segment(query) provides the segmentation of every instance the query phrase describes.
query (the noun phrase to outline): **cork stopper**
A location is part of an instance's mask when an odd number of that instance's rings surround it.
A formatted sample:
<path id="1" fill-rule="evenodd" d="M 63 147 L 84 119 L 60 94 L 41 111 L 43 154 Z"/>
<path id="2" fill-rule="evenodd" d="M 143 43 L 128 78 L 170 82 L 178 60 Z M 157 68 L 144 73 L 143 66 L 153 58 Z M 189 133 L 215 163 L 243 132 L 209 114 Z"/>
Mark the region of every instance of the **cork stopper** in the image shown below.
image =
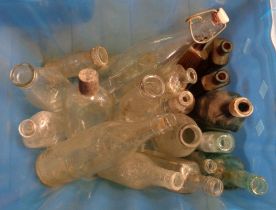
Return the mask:
<path id="1" fill-rule="evenodd" d="M 107 65 L 109 60 L 108 52 L 107 51 L 104 47 L 100 46 L 98 46 L 96 47 L 91 49 L 90 53 L 92 61 L 95 65 L 99 67 L 103 67 Z"/>
<path id="2" fill-rule="evenodd" d="M 97 71 L 93 69 L 87 68 L 80 71 L 78 76 L 79 80 L 79 90 L 82 95 L 88 96 L 92 96 L 96 95 L 99 89 L 99 76 Z"/>
<path id="3" fill-rule="evenodd" d="M 229 110 L 230 114 L 236 117 L 238 117 L 243 118 L 248 117 L 253 113 L 254 109 L 253 105 L 252 104 L 249 99 L 248 99 L 244 97 L 238 97 L 234 99 L 233 99 L 229 105 Z"/>

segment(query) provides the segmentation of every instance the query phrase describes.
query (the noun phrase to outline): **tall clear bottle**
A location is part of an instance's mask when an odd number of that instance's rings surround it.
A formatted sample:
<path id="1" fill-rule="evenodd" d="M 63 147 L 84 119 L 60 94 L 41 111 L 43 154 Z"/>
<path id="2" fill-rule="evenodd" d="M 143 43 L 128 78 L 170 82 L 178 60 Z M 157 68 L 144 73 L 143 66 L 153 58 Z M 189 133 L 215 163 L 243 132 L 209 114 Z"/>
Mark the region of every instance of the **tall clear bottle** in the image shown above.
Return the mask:
<path id="1" fill-rule="evenodd" d="M 235 145 L 235 141 L 233 136 L 230 133 L 226 132 L 208 131 L 210 132 L 203 132 L 202 140 L 200 144 L 197 149 L 208 153 L 229 153 L 233 151 Z"/>
<path id="2" fill-rule="evenodd" d="M 40 148 L 49 147 L 54 145 L 59 142 L 66 140 L 66 124 L 64 121 L 64 116 L 60 113 L 56 113 L 44 111 L 41 111 L 32 116 L 30 119 L 23 120 L 19 125 L 18 129 L 23 141 L 24 145 L 29 148 Z"/>
<path id="3" fill-rule="evenodd" d="M 150 158 L 143 154 L 139 153 L 135 153 L 132 155 L 128 156 L 118 164 L 106 170 L 100 172 L 97 174 L 101 177 L 134 189 L 142 189 L 153 186 L 161 187 L 166 188 L 170 190 L 177 191 L 181 189 L 184 183 L 184 179 L 183 175 L 179 172 L 171 170 L 166 169 L 155 164 Z"/>
<path id="4" fill-rule="evenodd" d="M 97 47 L 90 49 L 92 50 L 72 54 L 60 59 L 55 60 L 47 62 L 45 64 L 43 68 L 44 70 L 58 72 L 62 73 L 65 77 L 77 77 L 79 73 L 79 71 L 85 68 L 91 68 L 96 69 L 99 73 L 99 74 L 103 75 L 107 74 L 109 59 L 107 50 L 103 47 L 101 46 L 97 46 Z"/>
<path id="5" fill-rule="evenodd" d="M 193 152 L 198 146 L 201 142 L 202 138 L 202 132 L 193 119 L 185 115 L 181 114 L 177 114 L 176 116 L 177 116 L 178 125 L 174 130 L 170 131 L 163 135 L 161 135 L 155 138 L 156 148 L 159 151 L 167 154 L 168 155 L 175 157 L 183 157 L 187 156 Z"/>
<path id="6" fill-rule="evenodd" d="M 118 61 L 109 66 L 109 76 L 104 85 L 107 90 L 113 93 L 124 86 L 128 85 L 129 82 L 140 75 L 158 68 L 168 62 L 173 62 L 177 63 L 190 44 L 195 42 L 200 43 L 206 43 L 213 39 L 225 29 L 226 25 L 229 21 L 228 17 L 224 10 L 221 8 L 219 9 L 214 9 L 195 14 L 187 19 L 187 24 L 183 26 L 182 30 L 175 33 L 160 36 L 144 42 L 143 44 L 139 44 L 130 48 L 130 49 L 118 57 Z"/>
<path id="7" fill-rule="evenodd" d="M 98 72 L 95 70 L 87 68 L 80 71 L 78 76 L 79 80 L 79 84 L 78 88 L 73 87 L 68 91 L 65 104 L 68 124 L 68 135 L 70 136 L 80 131 L 107 120 L 110 120 L 112 116 L 114 101 L 112 96 L 104 89 L 100 85 Z"/>
<path id="8" fill-rule="evenodd" d="M 196 191 L 201 190 L 206 193 L 212 196 L 220 196 L 223 192 L 224 187 L 222 181 L 216 178 L 209 176 L 205 176 L 201 174 L 199 165 L 195 162 L 191 161 L 181 158 L 174 158 L 154 151 L 144 150 L 144 154 L 148 155 L 150 158 L 160 166 L 168 169 L 177 171 L 181 172 L 184 178 L 184 184 L 178 192 L 183 193 L 192 193 Z"/>
<path id="9" fill-rule="evenodd" d="M 253 113 L 254 108 L 252 104 L 248 98 L 242 97 L 236 93 L 225 91 L 212 91 L 200 98 L 197 102 L 194 110 L 196 114 L 196 118 L 199 123 L 204 127 L 208 129 L 217 129 L 234 131 L 234 132 L 239 130 L 243 124 L 243 121 Z"/>
<path id="10" fill-rule="evenodd" d="M 45 71 L 40 68 L 36 68 L 29 64 L 21 64 L 14 66 L 10 73 L 10 79 L 12 83 L 21 89 L 25 94 L 28 100 L 35 106 L 39 108 L 47 111 L 58 112 L 64 108 L 64 104 L 66 92 L 70 85 L 69 81 L 61 74 L 58 72 Z"/>
<path id="11" fill-rule="evenodd" d="M 172 129 L 176 124 L 176 117 L 172 114 L 167 114 L 163 115 L 157 116 L 147 120 L 133 123 L 118 121 L 113 121 L 105 122 L 89 128 L 79 133 L 66 141 L 60 143 L 41 153 L 36 162 L 36 172 L 42 183 L 52 187 L 61 185 L 83 177 L 90 177 L 112 166 L 122 160 L 127 156 L 136 151 L 138 147 L 151 138 L 167 132 Z"/>
<path id="12" fill-rule="evenodd" d="M 128 91 L 121 100 L 119 105 L 119 109 L 116 117 L 130 122 L 145 119 L 150 116 L 167 112 L 179 113 L 183 113 L 187 114 L 193 109 L 195 102 L 193 95 L 188 91 L 184 91 L 175 96 L 171 96 L 170 94 L 166 94 L 165 90 L 165 84 L 161 77 L 157 75 L 146 75 L 137 86 Z"/>

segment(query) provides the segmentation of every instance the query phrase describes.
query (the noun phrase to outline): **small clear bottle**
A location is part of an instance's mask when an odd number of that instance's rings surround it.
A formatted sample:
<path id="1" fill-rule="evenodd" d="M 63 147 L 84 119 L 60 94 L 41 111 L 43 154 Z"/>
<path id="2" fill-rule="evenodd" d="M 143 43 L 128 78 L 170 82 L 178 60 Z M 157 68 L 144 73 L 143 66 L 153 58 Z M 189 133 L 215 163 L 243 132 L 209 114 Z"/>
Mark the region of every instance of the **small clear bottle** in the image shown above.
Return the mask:
<path id="1" fill-rule="evenodd" d="M 67 90 L 70 86 L 70 82 L 61 74 L 58 72 L 45 71 L 40 68 L 36 68 L 29 64 L 21 64 L 14 66 L 10 73 L 10 79 L 12 83 L 21 89 L 25 94 L 27 98 L 32 104 L 38 108 L 48 111 L 57 112 L 61 111 L 64 107 L 65 96 Z"/>
<path id="2" fill-rule="evenodd" d="M 184 181 L 184 177 L 180 172 L 169 170 L 159 166 L 153 162 L 150 158 L 143 154 L 139 153 L 135 153 L 132 155 L 127 157 L 122 161 L 118 164 L 106 170 L 100 172 L 97 174 L 101 177 L 134 189 L 142 189 L 153 186 L 162 187 L 173 191 L 177 191 L 181 189 L 183 185 Z"/>
<path id="3" fill-rule="evenodd" d="M 167 132 L 177 125 L 176 118 L 173 114 L 165 114 L 163 115 L 156 116 L 144 121 L 136 122 L 108 121 L 89 128 L 73 136 L 73 137 L 50 148 L 40 154 L 36 162 L 36 172 L 42 183 L 49 186 L 59 186 L 80 178 L 87 177 L 92 177 L 98 173 L 110 167 L 119 162 L 129 155 L 135 152 L 138 148 L 140 146 L 148 140 L 156 136 Z"/>
<path id="4" fill-rule="evenodd" d="M 247 190 L 252 194 L 260 196 L 266 194 L 268 190 L 268 184 L 264 177 L 255 175 L 248 172 L 244 170 L 231 169 L 225 171 L 223 177 L 223 181 L 226 186 L 230 184 Z"/>
<path id="5" fill-rule="evenodd" d="M 66 99 L 65 108 L 67 116 L 68 126 L 68 136 L 71 136 L 82 130 L 86 129 L 92 126 L 105 121 L 111 119 L 113 110 L 114 101 L 112 96 L 105 90 L 100 86 L 99 81 L 99 76 L 97 71 L 92 69 L 88 68 L 81 70 L 78 76 L 79 80 L 79 84 L 78 88 L 72 88 L 68 91 Z"/>
<path id="6" fill-rule="evenodd" d="M 166 35 L 164 35 L 151 39 L 139 45 L 136 45 L 132 47 L 127 51 L 119 56 L 116 62 L 109 66 L 109 76 L 104 84 L 104 88 L 113 93 L 122 88 L 128 85 L 130 81 L 141 75 L 158 68 L 166 63 L 166 62 L 177 63 L 183 54 L 193 42 L 202 43 L 206 43 L 213 39 L 225 29 L 229 19 L 224 10 L 221 8 L 219 9 L 214 9 L 195 14 L 187 19 L 187 24 L 182 27 L 181 31 Z"/>
<path id="7" fill-rule="evenodd" d="M 235 146 L 235 141 L 233 136 L 229 133 L 225 132 L 209 131 L 210 132 L 203 132 L 202 139 L 201 143 L 200 144 L 197 149 L 204 152 L 211 153 L 228 153 L 232 152 Z"/>
<path id="8" fill-rule="evenodd" d="M 45 111 L 40 111 L 34 115 L 29 119 L 23 120 L 19 125 L 18 129 L 21 136 L 23 140 L 24 145 L 29 148 L 40 148 L 49 147 L 54 145 L 59 142 L 66 140 L 66 126 L 63 115 L 60 113 L 56 113 Z"/>
<path id="9" fill-rule="evenodd" d="M 164 81 L 165 83 L 166 88 L 166 92 L 173 95 L 177 95 L 185 90 L 188 84 L 195 84 L 197 81 L 197 74 L 195 70 L 189 67 L 186 71 L 181 65 L 176 64 L 172 64 L 159 70 L 158 73 Z"/>
<path id="10" fill-rule="evenodd" d="M 91 68 L 96 69 L 99 73 L 100 75 L 107 74 L 109 59 L 107 50 L 103 47 L 102 46 L 98 46 L 88 51 L 76 53 L 69 55 L 63 58 L 45 63 L 44 67 L 43 68 L 44 70 L 58 72 L 62 73 L 65 77 L 77 77 L 79 73 L 79 71 L 85 68 Z"/>
<path id="11" fill-rule="evenodd" d="M 193 119 L 183 114 L 176 114 L 177 118 L 178 124 L 177 128 L 155 138 L 156 147 L 156 151 L 157 150 L 166 154 L 175 157 L 185 157 L 192 153 L 198 146 L 201 142 L 202 138 L 202 132 Z"/>
<path id="12" fill-rule="evenodd" d="M 225 91 L 212 91 L 198 99 L 194 110 L 196 115 L 195 117 L 197 122 L 201 124 L 201 126 L 207 129 L 211 129 L 228 130 L 236 132 L 240 129 L 243 124 L 243 121 L 253 113 L 254 108 L 252 104 L 248 98 L 242 97 L 236 93 Z"/>

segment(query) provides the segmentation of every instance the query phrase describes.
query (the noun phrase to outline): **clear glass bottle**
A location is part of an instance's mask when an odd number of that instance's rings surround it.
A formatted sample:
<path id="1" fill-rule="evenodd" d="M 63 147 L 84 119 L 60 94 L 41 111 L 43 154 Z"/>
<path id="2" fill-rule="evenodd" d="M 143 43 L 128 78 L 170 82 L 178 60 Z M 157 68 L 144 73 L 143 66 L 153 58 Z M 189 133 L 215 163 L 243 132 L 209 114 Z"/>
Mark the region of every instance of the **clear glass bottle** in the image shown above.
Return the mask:
<path id="1" fill-rule="evenodd" d="M 47 111 L 58 112 L 62 110 L 64 106 L 64 103 L 66 92 L 70 85 L 70 82 L 61 74 L 57 72 L 45 71 L 39 68 L 35 68 L 29 64 L 21 64 L 14 66 L 10 73 L 10 79 L 12 83 L 21 89 L 25 94 L 28 100 L 35 106 L 39 108 Z"/>
<path id="2" fill-rule="evenodd" d="M 144 121 L 136 122 L 111 121 L 96 125 L 78 133 L 71 138 L 52 147 L 41 153 L 36 162 L 36 172 L 42 183 L 49 186 L 59 186 L 65 184 L 82 177 L 91 177 L 103 170 L 109 168 L 123 159 L 127 156 L 136 151 L 138 147 L 151 138 L 169 131 L 177 124 L 175 116 L 172 114 L 166 114 L 164 115 L 156 116 Z"/>
<path id="3" fill-rule="evenodd" d="M 93 48 L 89 51 L 81 52 L 72 54 L 60 59 L 47 62 L 42 69 L 50 71 L 58 72 L 62 73 L 65 77 L 77 77 L 79 73 L 79 71 L 85 68 L 92 68 L 97 70 L 101 75 L 107 73 L 109 60 L 108 54 L 107 50 L 103 47 L 102 46 L 98 46 L 94 48 Z"/>
<path id="4" fill-rule="evenodd" d="M 78 76 L 79 80 L 79 88 L 72 88 L 68 91 L 66 99 L 65 108 L 67 116 L 68 126 L 68 136 L 71 136 L 82 130 L 86 129 L 92 126 L 105 121 L 111 119 L 113 111 L 114 101 L 112 96 L 105 90 L 100 86 L 99 81 L 99 76 L 97 71 L 89 68 L 81 70 Z"/>
<path id="5" fill-rule="evenodd" d="M 181 30 L 178 32 L 154 38 L 132 47 L 127 51 L 119 56 L 116 62 L 109 66 L 109 76 L 104 84 L 104 88 L 113 93 L 122 87 L 127 86 L 130 81 L 141 75 L 158 68 L 166 63 L 166 62 L 177 63 L 180 58 L 190 45 L 190 44 L 195 42 L 200 43 L 206 43 L 213 39 L 225 29 L 226 25 L 229 21 L 228 17 L 224 10 L 222 8 L 218 9 L 214 9 L 195 14 L 187 19 L 187 24 L 183 26 Z"/>
<path id="6" fill-rule="evenodd" d="M 226 170 L 224 173 L 223 177 L 223 181 L 227 187 L 228 184 L 233 185 L 238 187 L 243 188 L 247 190 L 252 194 L 260 196 L 265 194 L 268 190 L 268 184 L 264 177 L 255 175 L 256 174 L 252 174 L 244 170 L 238 170 L 232 169 L 234 170 Z"/>
<path id="7" fill-rule="evenodd" d="M 216 173 L 217 173 L 219 165 L 218 164 L 216 161 L 211 159 L 206 156 L 208 155 L 204 153 L 199 151 L 196 151 L 192 153 L 188 156 L 186 157 L 184 157 L 188 160 L 194 161 L 199 165 L 201 173 L 205 175 L 212 175 Z"/>
<path id="8" fill-rule="evenodd" d="M 171 156 L 176 157 L 183 157 L 187 156 L 193 152 L 198 146 L 201 142 L 202 138 L 202 132 L 193 119 L 183 114 L 176 114 L 178 125 L 174 130 L 170 131 L 163 135 L 161 135 L 155 138 L 156 147 L 156 151 L 157 150 Z"/>
<path id="9" fill-rule="evenodd" d="M 181 189 L 176 192 L 183 193 L 192 193 L 196 191 L 201 190 L 208 194 L 212 196 L 220 196 L 223 192 L 224 187 L 222 181 L 216 178 L 208 176 L 204 176 L 201 174 L 199 165 L 196 162 L 187 160 L 182 158 L 175 158 L 161 153 L 156 151 L 144 150 L 143 153 L 150 157 L 156 164 L 169 170 L 178 171 L 183 175 L 184 179 L 184 183 Z"/>
<path id="10" fill-rule="evenodd" d="M 180 172 L 169 170 L 159 166 L 153 162 L 150 158 L 143 154 L 139 153 L 135 153 L 132 155 L 128 156 L 122 161 L 118 164 L 106 170 L 100 172 L 97 174 L 101 177 L 134 189 L 143 189 L 148 187 L 155 186 L 166 188 L 170 190 L 177 191 L 181 189 L 183 185 L 184 181 L 184 177 Z"/>
<path id="11" fill-rule="evenodd" d="M 148 118 L 146 117 L 152 116 L 166 112 L 181 113 L 187 113 L 191 112 L 194 106 L 195 102 L 193 95 L 188 91 L 184 91 L 177 95 L 170 98 L 170 93 L 166 95 L 165 88 L 165 84 L 161 77 L 157 75 L 146 75 L 137 86 L 132 89 L 126 94 L 122 98 L 120 103 L 118 112 L 115 117 L 129 122 L 134 121 L 142 120 Z"/>
<path id="12" fill-rule="evenodd" d="M 166 88 L 166 92 L 173 95 L 177 95 L 185 90 L 188 84 L 195 84 L 197 81 L 197 74 L 195 70 L 191 68 L 190 68 L 186 70 L 180 65 L 176 64 L 172 64 L 160 69 L 158 73 L 164 81 L 165 83 Z"/>
<path id="13" fill-rule="evenodd" d="M 252 104 L 248 98 L 242 97 L 236 93 L 225 91 L 212 91 L 198 99 L 194 110 L 195 110 L 196 115 L 195 117 L 197 122 L 201 124 L 202 127 L 209 129 L 217 129 L 234 131 L 234 132 L 238 131 L 243 124 L 243 121 L 253 113 L 254 108 Z"/>
<path id="14" fill-rule="evenodd" d="M 49 147 L 54 145 L 59 142 L 66 140 L 66 126 L 63 115 L 60 113 L 56 113 L 45 111 L 40 111 L 34 115 L 29 119 L 23 120 L 19 125 L 18 131 L 21 136 L 23 140 L 24 145 L 29 148 L 40 148 Z"/>
<path id="15" fill-rule="evenodd" d="M 209 132 L 203 132 L 202 139 L 201 143 L 200 144 L 197 149 L 208 153 L 228 153 L 232 152 L 235 146 L 235 142 L 234 138 L 230 133 L 224 132 L 211 131 Z"/>

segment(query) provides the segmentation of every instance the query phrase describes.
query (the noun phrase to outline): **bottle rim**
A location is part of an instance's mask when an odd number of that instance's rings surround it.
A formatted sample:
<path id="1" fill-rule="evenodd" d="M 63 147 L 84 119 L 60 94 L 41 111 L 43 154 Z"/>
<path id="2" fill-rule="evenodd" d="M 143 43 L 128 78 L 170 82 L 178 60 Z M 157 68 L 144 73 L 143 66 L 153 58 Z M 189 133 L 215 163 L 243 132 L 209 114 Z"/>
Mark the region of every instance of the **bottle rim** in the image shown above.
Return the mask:
<path id="1" fill-rule="evenodd" d="M 10 73 L 9 77 L 13 84 L 19 87 L 26 88 L 30 87 L 33 81 L 36 79 L 37 75 L 35 68 L 30 64 L 28 63 L 21 63 L 23 64 L 18 64 L 14 66 L 10 72 Z M 25 78 L 20 78 L 20 74 L 25 74 L 25 76 L 27 72 L 27 77 Z M 24 71 L 26 72 L 21 72 Z"/>
<path id="2" fill-rule="evenodd" d="M 250 100 L 244 97 L 238 97 L 234 99 L 233 99 L 229 105 L 229 110 L 230 114 L 236 117 L 243 118 L 248 117 L 253 113 L 254 109 L 254 107 Z"/>
<path id="3" fill-rule="evenodd" d="M 227 134 L 223 134 L 219 136 L 216 140 L 217 149 L 222 152 L 229 153 L 233 151 L 235 146 L 235 144 L 234 137 L 229 133 Z"/>
<path id="4" fill-rule="evenodd" d="M 142 80 L 140 84 L 140 89 L 144 95 L 145 95 L 152 98 L 157 98 L 162 96 L 165 92 L 165 84 L 163 80 L 160 76 L 156 75 L 146 75 Z M 148 85 L 153 82 L 158 86 L 156 93 L 151 90 L 147 88 L 147 84 Z"/>
<path id="5" fill-rule="evenodd" d="M 95 65 L 99 67 L 103 67 L 107 65 L 108 65 L 109 60 L 109 56 L 107 51 L 106 48 L 105 48 L 101 46 L 97 46 L 97 47 L 91 49 L 90 54 L 92 60 Z"/>
<path id="6" fill-rule="evenodd" d="M 28 119 L 24 120 L 20 123 L 18 128 L 19 132 L 20 135 L 24 138 L 32 138 L 30 137 L 34 136 L 36 130 L 36 126 L 35 122 L 31 119 Z"/>
<path id="7" fill-rule="evenodd" d="M 200 129 L 197 125 L 193 124 L 187 124 L 183 126 L 182 126 L 179 133 L 179 139 L 182 144 L 187 147 L 191 148 L 195 148 L 201 143 L 202 137 L 202 133 Z"/>

